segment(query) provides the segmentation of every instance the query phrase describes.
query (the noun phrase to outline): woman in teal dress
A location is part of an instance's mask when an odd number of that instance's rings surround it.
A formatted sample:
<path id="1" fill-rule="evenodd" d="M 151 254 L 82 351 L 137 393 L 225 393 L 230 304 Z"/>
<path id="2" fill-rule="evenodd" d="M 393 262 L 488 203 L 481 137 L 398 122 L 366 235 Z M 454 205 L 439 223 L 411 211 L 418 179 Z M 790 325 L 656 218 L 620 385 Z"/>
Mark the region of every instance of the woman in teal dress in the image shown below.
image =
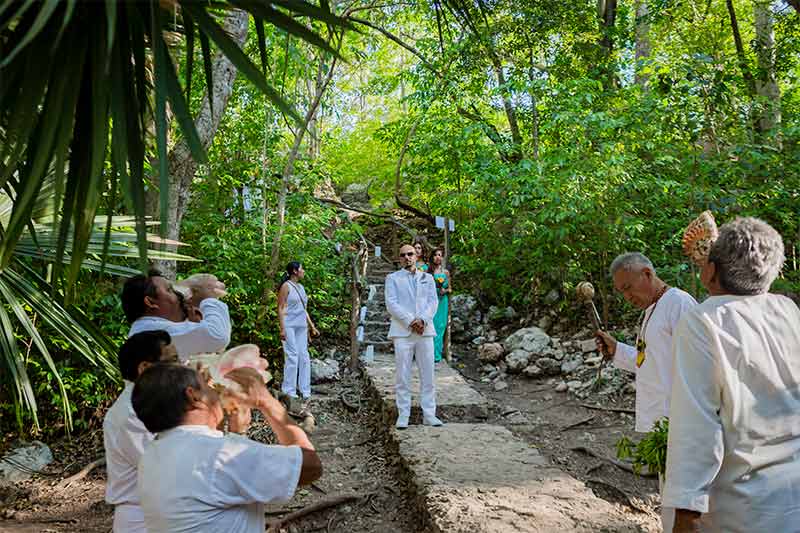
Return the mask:
<path id="1" fill-rule="evenodd" d="M 417 257 L 416 268 L 424 272 L 428 272 L 429 266 L 425 259 L 426 246 L 426 242 L 423 237 L 419 236 L 415 241 L 414 246 Z"/>
<path id="2" fill-rule="evenodd" d="M 433 321 L 436 332 L 436 336 L 434 340 L 435 360 L 437 362 L 441 361 L 443 353 L 443 343 L 448 321 L 448 303 L 449 295 L 452 291 L 449 271 L 446 270 L 443 263 L 444 251 L 440 248 L 436 248 L 433 252 L 431 258 L 431 263 L 428 272 L 432 274 L 436 284 L 439 301 L 436 314 L 435 315 Z"/>

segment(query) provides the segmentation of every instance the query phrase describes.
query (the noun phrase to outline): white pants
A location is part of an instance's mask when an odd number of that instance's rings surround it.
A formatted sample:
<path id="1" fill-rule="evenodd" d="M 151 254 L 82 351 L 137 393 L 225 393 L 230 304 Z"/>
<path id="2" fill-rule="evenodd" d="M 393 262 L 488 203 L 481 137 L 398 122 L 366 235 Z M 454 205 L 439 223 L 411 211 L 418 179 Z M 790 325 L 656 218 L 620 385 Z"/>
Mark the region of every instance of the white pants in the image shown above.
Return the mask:
<path id="1" fill-rule="evenodd" d="M 283 375 L 282 391 L 292 397 L 297 397 L 297 388 L 305 399 L 311 396 L 310 380 L 310 358 L 308 350 L 308 326 L 297 327 L 288 325 L 285 329 L 286 333 L 286 340 L 282 343 L 285 355 L 285 361 Z"/>
<path id="2" fill-rule="evenodd" d="M 661 512 L 662 528 L 665 533 L 672 533 L 675 519 L 675 508 L 667 507 L 663 506 L 664 479 L 663 475 L 659 474 L 659 490 L 662 501 Z"/>
<path id="3" fill-rule="evenodd" d="M 416 358 L 420 379 L 420 402 L 424 418 L 430 418 L 435 417 L 436 410 L 434 364 L 434 350 L 433 337 L 425 337 L 412 333 L 409 337 L 393 337 L 396 362 L 396 403 L 399 416 L 406 417 L 410 416 L 411 402 L 412 359 Z"/>
<path id="4" fill-rule="evenodd" d="M 115 506 L 113 524 L 112 529 L 113 533 L 147 533 L 142 509 L 139 505 L 123 504 Z"/>

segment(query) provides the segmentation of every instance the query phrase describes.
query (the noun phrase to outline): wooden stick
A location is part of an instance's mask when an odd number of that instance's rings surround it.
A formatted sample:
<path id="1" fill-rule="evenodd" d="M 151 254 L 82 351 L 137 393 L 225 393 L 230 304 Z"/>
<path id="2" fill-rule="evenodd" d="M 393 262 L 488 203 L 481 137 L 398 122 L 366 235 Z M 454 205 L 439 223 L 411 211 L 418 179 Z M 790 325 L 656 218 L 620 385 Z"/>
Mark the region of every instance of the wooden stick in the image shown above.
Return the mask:
<path id="1" fill-rule="evenodd" d="M 613 458 L 604 456 L 592 450 L 582 446 L 574 447 L 568 449 L 572 451 L 581 452 L 609 463 L 625 471 L 641 477 L 658 477 L 654 474 L 648 473 L 636 473 L 631 465 Z"/>
<path id="2" fill-rule="evenodd" d="M 281 518 L 269 521 L 267 525 L 267 531 L 276 533 L 284 526 L 290 522 L 314 513 L 323 510 L 365 497 L 367 494 L 354 494 L 337 495 L 324 498 L 301 509 L 291 513 Z"/>
<path id="3" fill-rule="evenodd" d="M 635 410 L 633 409 L 622 408 L 606 407 L 595 406 L 590 404 L 581 403 L 580 405 L 588 409 L 594 410 L 598 410 L 602 411 L 623 413 L 635 415 Z"/>
<path id="4" fill-rule="evenodd" d="M 563 427 L 558 431 L 562 432 L 571 429 L 584 424 L 591 421 L 595 418 L 595 415 L 592 415 L 588 417 L 580 420 L 574 423 L 567 425 Z"/>
<path id="5" fill-rule="evenodd" d="M 83 479 L 95 468 L 101 465 L 105 465 L 106 460 L 104 455 L 98 459 L 88 464 L 77 473 L 61 481 L 56 487 L 57 490 L 62 490 L 68 487 L 74 483 Z"/>

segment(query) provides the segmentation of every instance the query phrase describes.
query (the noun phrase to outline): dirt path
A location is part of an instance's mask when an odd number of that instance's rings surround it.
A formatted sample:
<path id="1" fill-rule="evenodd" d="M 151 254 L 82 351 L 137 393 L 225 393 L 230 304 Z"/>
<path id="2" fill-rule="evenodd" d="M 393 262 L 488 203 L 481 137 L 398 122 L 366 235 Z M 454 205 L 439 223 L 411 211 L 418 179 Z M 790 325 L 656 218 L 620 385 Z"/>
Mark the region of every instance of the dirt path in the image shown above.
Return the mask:
<path id="1" fill-rule="evenodd" d="M 312 406 L 317 425 L 311 437 L 320 454 L 324 467 L 323 477 L 312 486 L 299 490 L 288 504 L 268 506 L 267 521 L 274 520 L 312 504 L 342 495 L 357 494 L 359 498 L 290 522 L 280 530 L 298 533 L 316 531 L 364 533 L 410 533 L 419 531 L 407 497 L 407 492 L 393 459 L 385 453 L 382 433 L 376 425 L 380 419 L 372 410 L 364 394 L 361 379 L 347 378 L 340 382 L 316 389 Z M 60 477 L 40 477 L 0 491 L 0 533 L 108 533 L 111 529 L 113 509 L 104 503 L 105 469 L 100 466 L 86 478 L 64 490 L 54 488 Z M 69 474 L 96 458 L 102 451 L 102 432 L 93 432 L 74 442 L 62 441 L 51 446 L 58 461 L 47 468 L 49 473 L 58 473 L 67 468 Z M 271 441 L 271 432 L 257 421 L 251 429 L 251 436 L 266 442 Z M 340 399 L 343 392 L 350 408 Z M 58 460 L 66 456 L 67 462 Z"/>

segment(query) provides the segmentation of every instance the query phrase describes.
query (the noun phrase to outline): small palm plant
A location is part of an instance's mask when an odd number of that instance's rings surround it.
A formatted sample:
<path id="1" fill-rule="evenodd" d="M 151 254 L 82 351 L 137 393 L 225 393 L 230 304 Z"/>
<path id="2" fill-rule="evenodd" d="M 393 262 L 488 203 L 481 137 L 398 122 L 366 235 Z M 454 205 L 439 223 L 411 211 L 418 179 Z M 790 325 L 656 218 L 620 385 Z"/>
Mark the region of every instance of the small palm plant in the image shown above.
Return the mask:
<path id="1" fill-rule="evenodd" d="M 36 324 L 36 319 L 65 340 L 77 355 L 115 380 L 118 373 L 110 358 L 116 348 L 77 306 L 65 302 L 47 279 L 46 273 L 56 260 L 58 240 L 56 229 L 59 223 L 51 214 L 53 188 L 51 180 L 47 180 L 33 211 L 33 219 L 18 240 L 8 266 L 0 271 L 0 370 L 13 394 L 18 423 L 21 427 L 23 410 L 32 414 L 34 425 L 38 430 L 37 404 L 33 386 L 26 370 L 30 353 L 23 354 L 17 339 L 26 337 L 53 374 L 60 391 L 66 428 L 72 428 L 70 401 L 60 377 L 53 357 Z M 137 236 L 133 229 L 134 217 L 98 217 L 93 222 L 86 253 L 81 264 L 82 268 L 124 277 L 136 274 L 139 270 L 124 265 L 107 262 L 108 258 L 128 260 L 138 258 Z M 6 225 L 13 207 L 13 200 L 5 191 L 0 191 L 0 224 Z M 157 250 L 149 250 L 153 259 L 192 260 L 189 256 Z M 148 240 L 154 244 L 164 242 L 155 235 L 147 235 Z M 68 264 L 72 259 L 67 253 L 63 258 Z"/>

